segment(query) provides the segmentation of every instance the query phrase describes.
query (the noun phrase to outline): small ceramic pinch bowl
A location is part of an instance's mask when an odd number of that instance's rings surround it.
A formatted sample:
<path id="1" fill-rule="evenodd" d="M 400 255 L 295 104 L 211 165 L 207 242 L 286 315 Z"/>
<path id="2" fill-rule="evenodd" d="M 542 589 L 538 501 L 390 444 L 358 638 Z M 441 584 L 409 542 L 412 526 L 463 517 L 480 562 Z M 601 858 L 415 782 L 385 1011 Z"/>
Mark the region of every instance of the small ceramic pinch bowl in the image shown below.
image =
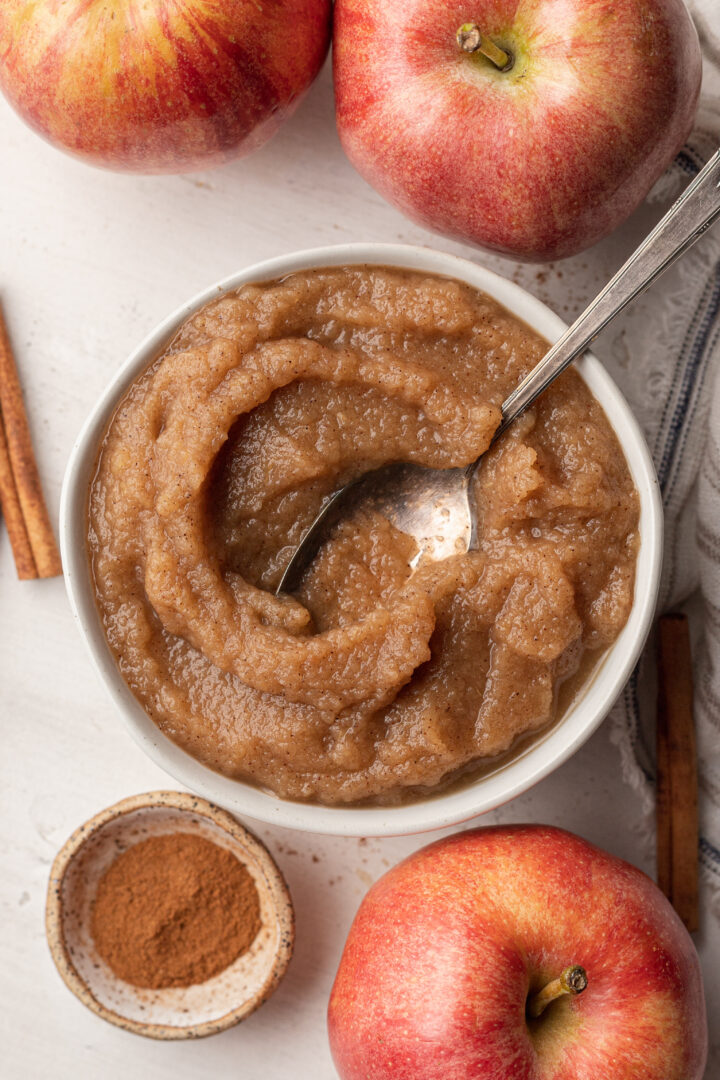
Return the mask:
<path id="1" fill-rule="evenodd" d="M 200 1038 L 223 1031 L 247 1017 L 271 995 L 284 974 L 293 952 L 294 922 L 291 898 L 281 873 L 264 845 L 227 813 L 199 797 L 176 792 L 159 792 L 133 796 L 105 809 L 76 830 L 58 854 L 51 870 L 46 909 L 46 930 L 52 957 L 66 985 L 87 1007 L 102 1018 L 130 1032 L 161 1040 Z M 99 880 L 119 853 L 148 838 L 178 832 L 201 836 L 232 852 L 253 876 L 259 895 L 262 927 L 250 949 L 217 975 L 203 983 L 185 988 L 152 989 L 138 988 L 118 978 L 96 952 L 90 930 L 92 906 Z"/>

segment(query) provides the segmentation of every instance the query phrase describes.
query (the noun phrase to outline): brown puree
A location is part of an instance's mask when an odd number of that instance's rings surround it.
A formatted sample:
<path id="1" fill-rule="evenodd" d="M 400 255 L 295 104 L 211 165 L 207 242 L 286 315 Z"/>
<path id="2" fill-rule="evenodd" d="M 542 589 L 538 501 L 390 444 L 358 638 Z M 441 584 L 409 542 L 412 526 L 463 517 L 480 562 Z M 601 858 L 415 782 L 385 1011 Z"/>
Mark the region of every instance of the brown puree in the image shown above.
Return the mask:
<path id="1" fill-rule="evenodd" d="M 560 686 L 617 637 L 631 609 L 638 542 L 638 499 L 623 453 L 599 404 L 576 373 L 569 371 L 494 445 L 476 479 L 480 549 L 411 571 L 414 543 L 379 519 L 347 523 L 321 551 L 296 598 L 276 599 L 272 592 L 295 544 L 327 494 L 360 471 L 394 460 L 410 460 L 441 467 L 465 465 L 487 448 L 499 418 L 499 403 L 547 348 L 536 334 L 482 293 L 453 280 L 387 268 L 347 267 L 301 272 L 270 284 L 250 285 L 212 301 L 188 320 L 168 349 L 131 387 L 113 417 L 102 445 L 89 500 L 89 548 L 97 599 L 107 638 L 125 681 L 161 730 L 196 758 L 230 777 L 248 779 L 284 797 L 338 803 L 362 800 L 388 801 L 434 788 L 453 773 L 506 752 L 519 738 L 552 722 Z"/>

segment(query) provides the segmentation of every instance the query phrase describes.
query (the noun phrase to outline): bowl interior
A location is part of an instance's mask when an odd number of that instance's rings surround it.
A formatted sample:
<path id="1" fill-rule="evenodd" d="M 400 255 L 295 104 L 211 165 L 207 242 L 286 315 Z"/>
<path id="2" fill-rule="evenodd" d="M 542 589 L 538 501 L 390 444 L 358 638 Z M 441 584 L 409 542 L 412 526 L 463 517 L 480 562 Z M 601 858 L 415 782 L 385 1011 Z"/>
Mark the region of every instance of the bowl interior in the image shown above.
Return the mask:
<path id="1" fill-rule="evenodd" d="M 392 807 L 326 807 L 283 801 L 256 787 L 221 776 L 196 761 L 160 733 L 123 682 L 105 640 L 96 607 L 85 550 L 86 500 L 100 440 L 114 409 L 131 382 L 154 359 L 183 322 L 194 311 L 220 292 L 254 281 L 267 281 L 299 270 L 332 265 L 372 264 L 396 266 L 457 278 L 487 293 L 552 343 L 566 330 L 566 324 L 541 302 L 514 283 L 470 261 L 429 249 L 387 244 L 350 244 L 296 253 L 273 259 L 232 275 L 189 301 L 162 323 L 127 360 L 97 404 L 77 440 L 68 463 L 61 502 L 61 543 L 67 586 L 73 611 L 95 666 L 136 741 L 165 770 L 193 790 L 232 811 L 286 827 L 343 835 L 396 835 L 446 827 L 496 807 L 530 787 L 568 758 L 592 733 L 609 711 L 636 663 L 650 627 L 656 600 L 662 552 L 662 512 L 656 473 L 641 430 L 617 386 L 597 360 L 588 353 L 575 366 L 604 409 L 624 451 L 640 500 L 640 540 L 633 607 L 626 626 L 603 657 L 564 717 L 508 763 L 461 788 L 420 801 Z"/>
<path id="2" fill-rule="evenodd" d="M 56 944 L 62 951 L 71 974 L 89 993 L 94 1002 L 111 1015 L 105 1017 L 126 1026 L 157 1026 L 205 1035 L 229 1025 L 225 1021 L 237 1022 L 261 1003 L 274 983 L 279 955 L 288 950 L 288 913 L 278 909 L 278 883 L 267 870 L 268 854 L 251 835 L 238 827 L 232 834 L 202 813 L 169 805 L 153 804 L 123 812 L 87 830 L 86 836 L 68 859 L 58 882 L 59 939 Z M 136 987 L 119 979 L 97 953 L 90 931 L 92 906 L 100 878 L 119 853 L 148 838 L 177 832 L 197 834 L 232 852 L 245 865 L 255 881 L 259 895 L 262 926 L 249 950 L 216 976 L 203 983 L 184 988 L 150 989 Z"/>

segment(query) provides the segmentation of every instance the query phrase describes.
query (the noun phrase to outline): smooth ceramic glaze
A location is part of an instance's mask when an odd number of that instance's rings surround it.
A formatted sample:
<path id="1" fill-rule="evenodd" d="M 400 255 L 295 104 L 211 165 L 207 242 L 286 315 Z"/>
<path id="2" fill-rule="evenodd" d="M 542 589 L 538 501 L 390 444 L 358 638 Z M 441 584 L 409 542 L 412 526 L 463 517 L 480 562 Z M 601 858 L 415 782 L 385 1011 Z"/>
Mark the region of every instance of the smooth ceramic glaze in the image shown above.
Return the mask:
<path id="1" fill-rule="evenodd" d="M 74 446 L 67 468 L 61 503 L 61 541 L 66 581 L 73 612 L 95 665 L 134 738 L 157 763 L 190 788 L 237 813 L 287 827 L 330 834 L 361 835 L 392 835 L 417 832 L 452 825 L 497 806 L 524 791 L 561 764 L 589 737 L 609 711 L 636 662 L 647 635 L 655 607 L 662 551 L 662 512 L 656 475 L 640 429 L 617 387 L 596 359 L 588 355 L 576 365 L 591 391 L 603 407 L 624 451 L 641 501 L 640 543 L 633 609 L 627 623 L 563 718 L 507 763 L 468 784 L 420 801 L 392 807 L 328 807 L 284 801 L 250 785 L 223 777 L 197 762 L 160 733 L 122 680 L 106 642 L 96 608 L 85 548 L 87 494 L 99 443 L 108 422 L 128 386 L 160 352 L 187 317 L 215 295 L 248 282 L 270 280 L 301 269 L 334 265 L 369 264 L 398 266 L 457 278 L 489 294 L 551 342 L 567 328 L 547 307 L 518 286 L 469 261 L 427 249 L 377 244 L 351 244 L 292 254 L 249 267 L 201 293 L 171 315 L 130 356 L 99 400 Z"/>

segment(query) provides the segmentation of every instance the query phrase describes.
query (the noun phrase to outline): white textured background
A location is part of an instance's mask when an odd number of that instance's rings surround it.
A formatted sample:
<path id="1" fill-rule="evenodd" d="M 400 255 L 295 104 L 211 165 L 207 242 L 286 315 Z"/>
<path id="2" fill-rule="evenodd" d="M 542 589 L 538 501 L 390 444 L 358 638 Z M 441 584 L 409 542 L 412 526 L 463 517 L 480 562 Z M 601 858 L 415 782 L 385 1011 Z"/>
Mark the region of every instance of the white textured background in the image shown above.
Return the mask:
<path id="1" fill-rule="evenodd" d="M 327 67 L 296 115 L 270 144 L 253 157 L 214 172 L 183 177 L 137 178 L 94 171 L 41 143 L 0 100 L 0 287 L 21 371 L 51 513 L 57 514 L 62 473 L 72 441 L 94 400 L 128 352 L 165 314 L 201 288 L 246 264 L 294 249 L 351 240 L 379 240 L 429 244 L 473 257 L 526 286 L 566 317 L 578 312 L 636 243 L 649 221 L 645 209 L 616 237 L 573 260 L 537 271 L 434 238 L 392 210 L 354 173 L 342 154 L 334 128 L 330 74 Z M 297 949 L 290 971 L 274 998 L 241 1026 L 195 1044 L 158 1044 L 118 1031 L 87 1012 L 63 986 L 48 957 L 43 928 L 44 893 L 51 859 L 73 829 L 94 812 L 128 794 L 174 785 L 131 741 L 97 681 L 71 619 L 62 581 L 17 583 L 7 538 L 0 527 L 0 905 L 0 1076 L 12 1080 L 140 1077 L 145 1080 L 197 1077 L 330 1080 L 335 1075 L 327 1050 L 324 1019 L 327 997 L 347 929 L 364 891 L 387 867 L 426 841 L 422 838 L 362 841 L 307 836 L 260 826 L 255 831 L 268 843 L 288 879 L 297 909 Z M 558 772 L 484 821 L 534 821 L 562 825 L 653 873 L 653 852 L 636 827 L 641 807 L 624 783 L 607 724 Z M 711 1019 L 720 1013 L 720 933 L 707 914 L 697 941 L 703 960 Z M 620 378 L 632 375 L 632 325 L 622 321 L 609 331 L 596 350 Z M 707 1080 L 720 1080 L 720 1047 L 716 1041 Z M 650 292 L 632 317 L 653 310 Z"/>

